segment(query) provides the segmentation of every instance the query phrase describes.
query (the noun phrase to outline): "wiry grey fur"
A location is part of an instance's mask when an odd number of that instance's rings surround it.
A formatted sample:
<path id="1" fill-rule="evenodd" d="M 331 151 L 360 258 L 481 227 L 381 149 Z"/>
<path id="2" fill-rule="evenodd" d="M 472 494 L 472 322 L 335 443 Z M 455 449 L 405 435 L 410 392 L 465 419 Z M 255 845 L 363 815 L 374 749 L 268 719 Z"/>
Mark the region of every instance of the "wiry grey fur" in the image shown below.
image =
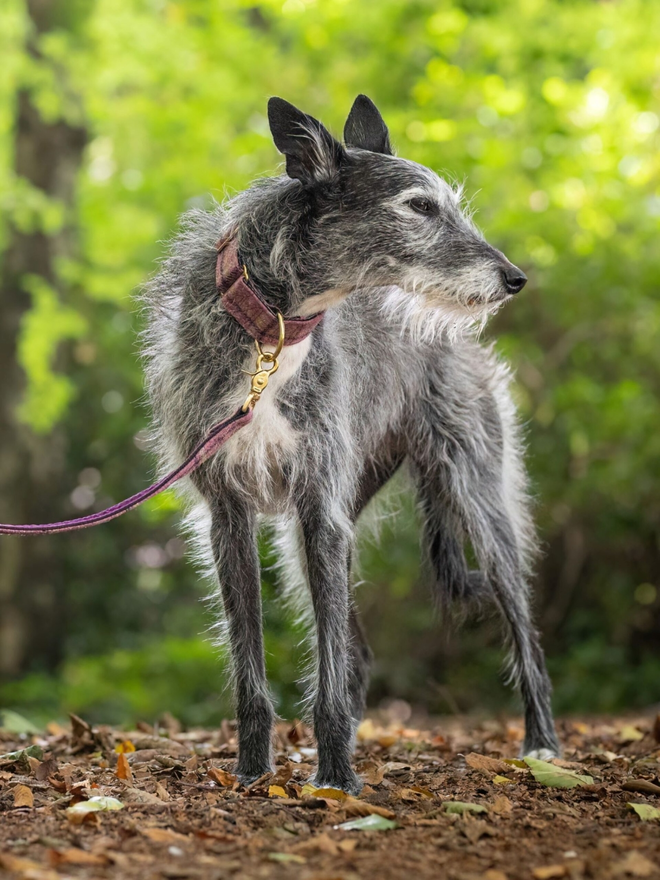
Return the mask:
<path id="1" fill-rule="evenodd" d="M 229 415 L 246 398 L 254 355 L 253 340 L 221 306 L 215 286 L 216 241 L 233 227 L 252 282 L 271 306 L 286 315 L 307 314 L 327 306 L 325 319 L 310 339 L 286 349 L 250 423 L 192 478 L 197 538 L 214 561 L 233 660 L 239 739 L 238 775 L 246 783 L 270 770 L 273 710 L 264 668 L 257 528 L 262 514 L 276 518 L 292 569 L 291 582 L 308 584 L 315 620 L 316 668 L 313 717 L 318 745 L 316 784 L 356 791 L 361 785 L 351 766 L 353 735 L 365 704 L 370 656 L 349 589 L 354 527 L 361 510 L 405 461 L 412 475 L 424 517 L 425 548 L 433 568 L 435 593 L 445 601 L 490 596 L 502 613 L 511 641 L 513 677 L 522 690 L 526 722 L 525 752 L 559 753 L 550 707 L 550 684 L 529 609 L 528 580 L 535 538 L 528 505 L 521 440 L 508 387 L 509 373 L 490 348 L 477 344 L 475 329 L 525 284 L 525 276 L 485 240 L 462 209 L 460 194 L 427 168 L 392 155 L 385 124 L 369 98 L 359 96 L 347 121 L 343 146 L 318 122 L 280 99 L 270 99 L 269 116 L 275 143 L 287 159 L 287 175 L 261 181 L 212 211 L 190 211 L 162 269 L 148 287 L 148 380 L 164 469 L 184 458 L 216 421 Z M 470 539 L 480 571 L 469 572 L 462 547 Z"/>

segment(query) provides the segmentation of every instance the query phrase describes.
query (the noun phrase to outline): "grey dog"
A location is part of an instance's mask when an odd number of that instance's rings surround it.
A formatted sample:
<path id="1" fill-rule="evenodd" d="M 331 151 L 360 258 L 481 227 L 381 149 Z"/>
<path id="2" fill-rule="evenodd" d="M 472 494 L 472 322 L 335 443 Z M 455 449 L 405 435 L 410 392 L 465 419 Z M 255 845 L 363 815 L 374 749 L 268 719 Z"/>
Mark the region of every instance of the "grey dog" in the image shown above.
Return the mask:
<path id="1" fill-rule="evenodd" d="M 480 234 L 462 206 L 461 192 L 427 168 L 394 155 L 382 116 L 367 96 L 358 96 L 346 122 L 343 145 L 319 122 L 280 98 L 271 98 L 268 108 L 273 141 L 286 159 L 286 174 L 261 180 L 213 210 L 189 212 L 161 270 L 144 291 L 149 317 L 146 335 L 147 376 L 163 468 L 174 465 L 190 452 L 214 423 L 230 414 L 246 397 L 254 355 L 253 341 L 219 303 L 215 282 L 216 242 L 233 228 L 252 282 L 270 306 L 286 316 L 328 312 L 310 337 L 283 350 L 281 363 L 250 423 L 195 475 L 188 490 L 194 502 L 190 517 L 202 555 L 212 564 L 224 610 L 223 627 L 231 649 L 239 743 L 237 774 L 247 784 L 272 769 L 273 708 L 265 673 L 257 532 L 264 515 L 276 524 L 292 586 L 302 586 L 311 599 L 315 648 L 313 723 L 319 751 L 314 784 L 356 792 L 362 785 L 351 764 L 355 730 L 365 705 L 371 655 L 352 598 L 350 569 L 356 521 L 366 504 L 404 463 L 417 493 L 435 595 L 442 603 L 489 597 L 501 611 L 510 642 L 512 676 L 521 689 L 525 711 L 524 753 L 546 756 L 559 754 L 550 703 L 551 688 L 539 639 L 530 616 L 528 579 L 536 541 L 530 515 L 522 446 L 506 368 L 476 334 L 487 318 L 525 286 L 526 276 Z M 469 571 L 463 549 L 469 539 L 480 569 Z"/>

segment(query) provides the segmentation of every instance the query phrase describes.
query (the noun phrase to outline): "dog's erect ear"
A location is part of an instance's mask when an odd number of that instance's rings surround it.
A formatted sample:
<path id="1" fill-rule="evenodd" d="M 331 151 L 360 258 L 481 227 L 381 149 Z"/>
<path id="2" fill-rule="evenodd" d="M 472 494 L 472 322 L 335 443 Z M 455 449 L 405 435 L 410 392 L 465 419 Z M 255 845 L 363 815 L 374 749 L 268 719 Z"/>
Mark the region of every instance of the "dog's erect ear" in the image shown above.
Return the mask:
<path id="1" fill-rule="evenodd" d="M 379 111 L 373 101 L 365 95 L 359 95 L 353 105 L 344 128 L 344 140 L 347 146 L 384 154 L 392 155 L 393 151 L 390 144 L 388 129 Z"/>
<path id="2" fill-rule="evenodd" d="M 288 102 L 278 97 L 271 97 L 268 103 L 268 115 L 270 128 L 276 147 L 286 158 L 286 170 L 289 177 L 300 180 L 305 186 L 331 180 L 338 171 L 345 153 L 344 149 L 318 120 L 304 113 Z"/>

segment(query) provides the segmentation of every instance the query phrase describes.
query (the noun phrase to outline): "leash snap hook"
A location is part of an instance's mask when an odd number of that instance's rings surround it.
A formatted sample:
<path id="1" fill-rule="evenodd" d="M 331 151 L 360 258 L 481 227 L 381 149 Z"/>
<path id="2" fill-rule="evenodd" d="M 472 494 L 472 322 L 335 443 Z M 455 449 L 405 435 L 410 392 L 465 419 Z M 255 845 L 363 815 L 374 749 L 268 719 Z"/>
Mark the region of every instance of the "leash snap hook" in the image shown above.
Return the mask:
<path id="1" fill-rule="evenodd" d="M 254 340 L 257 353 L 256 370 L 252 374 L 245 370 L 252 378 L 250 391 L 242 409 L 243 413 L 254 407 L 268 384 L 269 378 L 279 367 L 278 357 L 282 350 L 284 344 L 285 334 L 284 319 L 278 311 L 279 337 L 275 352 L 264 352 L 258 340 Z M 264 368 L 263 364 L 270 364 L 269 368 Z"/>

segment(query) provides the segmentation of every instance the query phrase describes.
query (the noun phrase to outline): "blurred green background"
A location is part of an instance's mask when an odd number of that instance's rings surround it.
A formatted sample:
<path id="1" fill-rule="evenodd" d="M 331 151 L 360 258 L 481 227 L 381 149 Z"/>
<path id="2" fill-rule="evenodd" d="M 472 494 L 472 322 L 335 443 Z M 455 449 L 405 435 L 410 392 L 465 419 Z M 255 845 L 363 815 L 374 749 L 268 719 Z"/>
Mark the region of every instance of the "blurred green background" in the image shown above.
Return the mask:
<path id="1" fill-rule="evenodd" d="M 224 196 L 279 165 L 265 119 L 267 96 L 279 94 L 321 118 L 338 134 L 355 95 L 366 91 L 380 106 L 399 152 L 466 183 L 486 235 L 531 276 L 526 292 L 501 314 L 487 332 L 517 371 L 516 395 L 528 432 L 529 458 L 544 549 L 536 587 L 536 606 L 561 712 L 608 711 L 658 702 L 660 690 L 660 369 L 660 5 L 652 0 L 569 2 L 565 0 L 284 0 L 233 2 L 222 0 L 2 0 L 0 15 L 0 522 L 39 522 L 89 512 L 143 488 L 154 467 L 148 455 L 135 291 L 154 269 L 181 211 Z M 186 558 L 175 500 L 166 498 L 97 530 L 33 539 L 0 539 L 0 704 L 41 722 L 73 710 L 95 721 L 124 722 L 169 710 L 189 724 L 213 723 L 230 712 L 225 668 L 205 634 L 213 619 L 200 599 L 208 589 Z M 414 503 L 403 495 L 399 513 L 386 519 L 381 546 L 364 545 L 359 600 L 376 657 L 371 703 L 399 697 L 434 712 L 512 709 L 517 703 L 501 683 L 501 638 L 490 619 L 457 627 L 431 613 L 425 572 L 419 566 Z M 281 713 L 296 715 L 301 637 L 276 603 L 277 580 L 265 572 L 268 667 Z"/>

